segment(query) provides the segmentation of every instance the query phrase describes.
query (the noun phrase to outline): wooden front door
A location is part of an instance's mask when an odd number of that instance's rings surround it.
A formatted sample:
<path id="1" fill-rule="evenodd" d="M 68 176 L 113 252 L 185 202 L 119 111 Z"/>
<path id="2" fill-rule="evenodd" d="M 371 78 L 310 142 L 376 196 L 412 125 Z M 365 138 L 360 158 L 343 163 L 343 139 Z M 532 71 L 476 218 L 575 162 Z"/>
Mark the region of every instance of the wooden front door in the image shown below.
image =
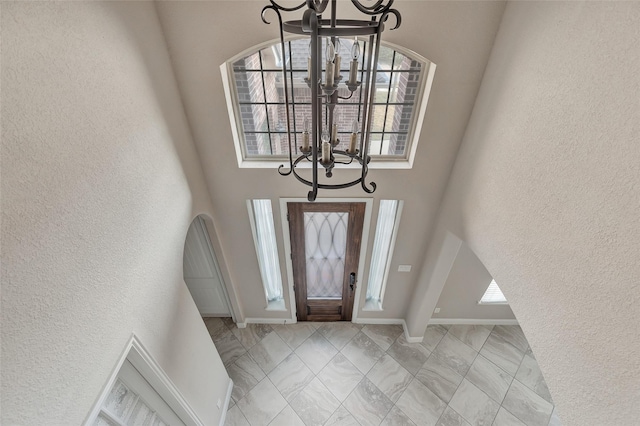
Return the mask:
<path id="1" fill-rule="evenodd" d="M 291 240 L 294 283 L 298 321 L 350 321 L 352 316 L 365 209 L 365 203 L 317 203 L 288 203 L 288 214 Z"/>

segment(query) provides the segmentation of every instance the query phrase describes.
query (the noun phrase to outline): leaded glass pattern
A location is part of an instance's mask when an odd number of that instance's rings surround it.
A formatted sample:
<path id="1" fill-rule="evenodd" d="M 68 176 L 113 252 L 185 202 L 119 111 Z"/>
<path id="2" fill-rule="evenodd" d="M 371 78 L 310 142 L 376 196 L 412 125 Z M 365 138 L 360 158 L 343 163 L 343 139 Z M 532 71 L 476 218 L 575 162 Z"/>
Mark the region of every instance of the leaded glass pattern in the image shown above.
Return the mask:
<path id="1" fill-rule="evenodd" d="M 304 216 L 307 298 L 342 298 L 349 212 L 305 212 Z"/>

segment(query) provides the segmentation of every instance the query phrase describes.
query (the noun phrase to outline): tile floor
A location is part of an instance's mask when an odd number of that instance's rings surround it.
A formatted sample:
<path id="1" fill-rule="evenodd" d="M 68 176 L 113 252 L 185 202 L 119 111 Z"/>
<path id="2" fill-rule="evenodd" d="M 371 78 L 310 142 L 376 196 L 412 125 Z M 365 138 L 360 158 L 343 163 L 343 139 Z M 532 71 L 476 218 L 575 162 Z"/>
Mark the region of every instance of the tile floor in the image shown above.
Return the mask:
<path id="1" fill-rule="evenodd" d="M 428 326 L 423 343 L 407 343 L 400 325 L 358 325 L 350 323 L 302 323 L 287 325 L 252 324 L 240 330 L 229 319 L 207 318 L 205 323 L 234 383 L 232 398 L 227 415 L 226 425 L 345 425 L 530 426 L 561 426 L 547 387 L 526 339 L 518 326 L 476 326 L 470 325 Z"/>

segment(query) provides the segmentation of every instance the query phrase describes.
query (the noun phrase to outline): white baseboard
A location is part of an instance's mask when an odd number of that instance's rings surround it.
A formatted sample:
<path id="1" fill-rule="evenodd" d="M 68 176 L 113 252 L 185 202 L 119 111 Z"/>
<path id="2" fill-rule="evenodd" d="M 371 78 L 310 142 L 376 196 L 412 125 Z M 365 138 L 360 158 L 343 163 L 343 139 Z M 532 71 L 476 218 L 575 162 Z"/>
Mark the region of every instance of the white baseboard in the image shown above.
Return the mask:
<path id="1" fill-rule="evenodd" d="M 233 387 L 234 384 L 232 379 L 230 378 L 227 392 L 224 403 L 222 415 L 221 416 L 219 425 L 224 426 L 225 424 L 226 416 L 231 398 Z"/>
<path id="2" fill-rule="evenodd" d="M 357 318 L 355 323 L 362 324 L 383 324 L 402 325 L 404 333 L 405 339 L 410 343 L 419 343 L 423 341 L 423 336 L 415 337 L 409 336 L 407 327 L 406 323 L 404 319 L 395 319 L 373 318 Z"/>
<path id="3" fill-rule="evenodd" d="M 363 318 L 359 317 L 353 322 L 359 324 L 368 324 L 395 325 L 404 325 L 404 319 L 382 318 Z"/>
<path id="4" fill-rule="evenodd" d="M 289 318 L 245 318 L 245 322 L 236 324 L 238 328 L 246 328 L 246 325 L 251 323 L 258 324 L 293 324 L 298 322 Z"/>
<path id="5" fill-rule="evenodd" d="M 436 324 L 445 325 L 520 325 L 516 319 L 476 319 L 454 318 L 431 318 L 428 325 L 438 325 Z"/>
<path id="6" fill-rule="evenodd" d="M 429 325 L 519 325 L 518 321 L 514 319 L 476 319 L 454 318 L 433 318 L 429 321 Z M 405 320 L 396 318 L 360 318 L 355 318 L 354 323 L 361 324 L 392 325 L 402 325 L 405 338 L 409 343 L 419 343 L 423 341 L 423 336 L 409 336 L 408 329 Z M 246 318 L 244 323 L 237 323 L 237 328 L 246 328 L 247 324 L 253 323 L 256 324 L 293 324 L 298 322 L 290 319 L 274 318 Z"/>

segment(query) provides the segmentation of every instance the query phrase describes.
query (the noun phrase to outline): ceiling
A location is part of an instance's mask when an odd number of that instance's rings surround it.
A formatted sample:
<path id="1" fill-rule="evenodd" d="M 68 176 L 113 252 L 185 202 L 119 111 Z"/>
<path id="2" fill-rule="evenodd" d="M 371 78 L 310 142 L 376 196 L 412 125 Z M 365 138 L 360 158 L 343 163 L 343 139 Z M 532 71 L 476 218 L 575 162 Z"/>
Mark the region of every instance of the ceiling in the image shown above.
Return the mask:
<path id="1" fill-rule="evenodd" d="M 239 53 L 263 42 L 276 39 L 279 35 L 277 25 L 261 23 L 260 14 L 267 1 L 176 2 L 156 3 L 184 106 L 214 206 L 214 221 L 229 273 L 246 317 L 281 317 L 282 313 L 264 311 L 264 300 L 245 200 L 253 198 L 269 198 L 273 201 L 280 254 L 284 251 L 278 201 L 279 197 L 306 198 L 307 189 L 291 177 L 280 177 L 275 169 L 238 169 L 220 70 L 222 64 Z M 402 318 L 408 306 L 445 188 L 468 122 L 505 6 L 505 2 L 476 2 L 398 1 L 395 5 L 403 16 L 400 29 L 385 32 L 384 40 L 414 51 L 435 63 L 437 68 L 413 169 L 409 170 L 372 170 L 368 176 L 379 185 L 373 199 L 401 199 L 405 201 L 389 281 L 393 285 L 385 297 L 385 310 L 377 315 L 389 318 Z M 338 191 L 320 191 L 319 197 L 372 197 L 356 188 Z M 413 265 L 413 272 L 408 274 L 395 272 L 399 263 Z M 356 11 L 348 2 L 339 2 L 339 10 Z M 338 171 L 350 176 L 358 171 Z M 378 207 L 374 202 L 373 221 Z"/>

